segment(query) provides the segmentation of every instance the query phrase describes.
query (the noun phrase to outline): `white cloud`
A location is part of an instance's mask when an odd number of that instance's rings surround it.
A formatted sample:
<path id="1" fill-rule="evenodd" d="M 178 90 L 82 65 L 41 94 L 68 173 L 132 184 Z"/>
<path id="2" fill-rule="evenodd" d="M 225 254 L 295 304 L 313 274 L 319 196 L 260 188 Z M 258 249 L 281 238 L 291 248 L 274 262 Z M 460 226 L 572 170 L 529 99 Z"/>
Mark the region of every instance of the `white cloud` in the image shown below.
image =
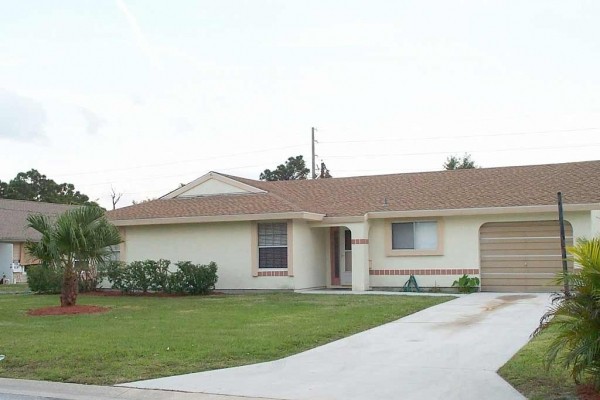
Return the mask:
<path id="1" fill-rule="evenodd" d="M 0 138 L 5 138 L 23 141 L 30 141 L 44 136 L 44 130 L 47 119 L 45 110 L 39 102 L 33 99 L 21 96 L 13 92 L 4 89 L 0 89 Z"/>

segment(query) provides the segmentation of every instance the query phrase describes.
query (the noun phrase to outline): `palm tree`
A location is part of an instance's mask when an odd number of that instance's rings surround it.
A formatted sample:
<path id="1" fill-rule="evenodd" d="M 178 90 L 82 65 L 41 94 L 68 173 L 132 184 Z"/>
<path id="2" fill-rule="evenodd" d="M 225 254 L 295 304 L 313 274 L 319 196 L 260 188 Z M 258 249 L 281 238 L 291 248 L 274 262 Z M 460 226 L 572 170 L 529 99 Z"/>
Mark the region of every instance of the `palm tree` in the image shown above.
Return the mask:
<path id="1" fill-rule="evenodd" d="M 96 206 L 82 206 L 65 212 L 54 219 L 43 215 L 32 214 L 27 217 L 28 226 L 39 232 L 43 236 L 39 242 L 27 242 L 26 247 L 29 253 L 48 267 L 62 269 L 63 273 L 63 279 L 61 293 L 61 306 L 71 306 L 76 304 L 78 289 L 78 276 L 82 268 L 92 265 L 99 265 L 107 261 L 111 253 L 110 247 L 122 242 L 119 232 L 106 218 L 104 210 Z"/>
<path id="2" fill-rule="evenodd" d="M 596 388 L 600 388 L 600 238 L 595 238 L 591 240 L 579 240 L 576 246 L 569 249 L 576 263 L 580 265 L 581 269 L 575 273 L 562 274 L 557 281 L 567 279 L 572 289 L 571 294 L 558 293 L 553 296 L 552 305 L 547 313 L 541 318 L 540 325 L 534 333 L 536 335 L 550 327 L 555 327 L 557 333 L 555 338 L 551 343 L 547 353 L 547 367 L 558 359 L 565 368 L 569 369 L 574 380 L 578 383 L 587 375 L 591 378 Z"/>

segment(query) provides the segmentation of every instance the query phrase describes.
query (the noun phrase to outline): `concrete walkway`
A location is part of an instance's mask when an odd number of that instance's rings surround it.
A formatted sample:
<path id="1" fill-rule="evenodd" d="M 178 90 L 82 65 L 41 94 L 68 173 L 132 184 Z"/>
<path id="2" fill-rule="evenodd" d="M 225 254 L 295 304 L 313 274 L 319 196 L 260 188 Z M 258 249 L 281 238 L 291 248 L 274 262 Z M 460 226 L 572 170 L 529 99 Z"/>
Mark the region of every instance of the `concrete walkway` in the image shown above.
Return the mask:
<path id="1" fill-rule="evenodd" d="M 524 399 L 519 393 L 495 373 L 498 369 L 527 342 L 550 301 L 548 294 L 507 294 L 477 293 L 435 306 L 393 322 L 281 360 L 241 367 L 128 383 L 120 386 L 293 400 L 416 399 L 489 399 Z"/>

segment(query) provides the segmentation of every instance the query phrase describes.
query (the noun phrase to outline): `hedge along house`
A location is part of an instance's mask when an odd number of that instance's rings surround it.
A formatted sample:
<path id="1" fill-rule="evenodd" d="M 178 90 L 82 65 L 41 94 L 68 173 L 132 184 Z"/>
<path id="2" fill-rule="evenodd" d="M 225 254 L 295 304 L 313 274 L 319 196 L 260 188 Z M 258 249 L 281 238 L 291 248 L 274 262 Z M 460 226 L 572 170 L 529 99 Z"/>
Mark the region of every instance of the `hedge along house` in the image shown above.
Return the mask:
<path id="1" fill-rule="evenodd" d="M 38 261 L 30 256 L 25 249 L 25 243 L 29 240 L 36 241 L 40 239 L 41 235 L 36 231 L 27 227 L 27 217 L 31 214 L 41 214 L 49 216 L 55 216 L 75 206 L 69 205 L 20 200 L 0 199 L 0 279 L 4 274 L 10 282 L 20 282 L 25 280 L 25 271 L 24 267 L 30 265 L 39 263 Z"/>
<path id="2" fill-rule="evenodd" d="M 217 262 L 219 269 L 218 289 L 300 289 L 320 287 L 350 287 L 355 291 L 402 287 L 412 274 L 422 287 L 449 287 L 462 273 L 480 277 L 483 291 L 551 291 L 550 281 L 561 268 L 560 246 L 556 194 L 563 192 L 568 244 L 578 237 L 591 237 L 600 231 L 600 161 L 573 163 L 307 180 L 263 182 L 211 172 L 159 199 L 109 212 L 109 217 L 121 230 L 124 240 L 121 249 L 122 261 L 149 259 L 191 260 L 196 263 Z"/>

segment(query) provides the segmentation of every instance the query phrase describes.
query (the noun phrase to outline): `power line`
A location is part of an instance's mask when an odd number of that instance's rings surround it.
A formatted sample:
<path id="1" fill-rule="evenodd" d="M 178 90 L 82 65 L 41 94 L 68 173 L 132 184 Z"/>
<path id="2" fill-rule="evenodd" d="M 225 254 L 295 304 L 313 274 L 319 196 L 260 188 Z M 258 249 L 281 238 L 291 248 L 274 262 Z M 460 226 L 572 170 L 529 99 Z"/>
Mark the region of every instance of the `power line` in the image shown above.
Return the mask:
<path id="1" fill-rule="evenodd" d="M 565 133 L 585 131 L 599 130 L 600 128 L 594 127 L 589 128 L 580 128 L 574 129 L 552 130 L 536 131 L 514 132 L 510 132 L 491 134 L 478 134 L 470 135 L 448 136 L 438 136 L 402 138 L 381 138 L 358 140 L 330 141 L 320 141 L 321 144 L 333 144 L 356 143 L 387 142 L 405 141 L 424 140 L 456 139 L 473 138 L 499 137 L 506 136 L 531 135 L 553 133 Z"/>
<path id="2" fill-rule="evenodd" d="M 171 178 L 184 177 L 191 174 L 193 172 L 188 172 L 186 173 L 181 173 L 172 175 L 160 176 L 149 176 L 138 178 L 113 181 L 100 182 L 96 183 L 84 184 L 77 185 L 82 187 L 95 186 L 113 184 L 127 182 L 136 182 L 146 180 L 153 180 L 166 179 Z M 226 171 L 263 166 L 265 164 L 255 164 L 253 165 L 248 165 L 229 168 L 214 168 L 217 170 L 222 171 Z"/>
<path id="3" fill-rule="evenodd" d="M 267 149 L 252 151 L 242 152 L 225 155 L 193 159 L 181 160 L 163 163 L 147 164 L 130 167 L 122 168 L 108 169 L 65 174 L 54 175 L 54 177 L 77 176 L 110 172 L 117 172 L 137 169 L 171 165 L 182 164 L 190 162 L 203 161 L 239 156 L 249 154 L 253 154 L 286 149 L 304 147 L 304 144 L 293 145 Z"/>
<path id="4" fill-rule="evenodd" d="M 328 155 L 327 158 L 337 158 L 341 159 L 346 158 L 371 157 L 381 157 L 404 156 L 413 156 L 436 155 L 440 154 L 469 153 L 487 153 L 511 151 L 532 150 L 538 150 L 561 149 L 572 148 L 595 147 L 600 146 L 600 143 L 590 143 L 586 144 L 566 146 L 555 146 L 533 147 L 525 147 L 509 148 L 489 150 L 473 150 L 447 151 L 427 152 L 405 153 L 387 153 L 372 154 L 350 155 Z"/>

